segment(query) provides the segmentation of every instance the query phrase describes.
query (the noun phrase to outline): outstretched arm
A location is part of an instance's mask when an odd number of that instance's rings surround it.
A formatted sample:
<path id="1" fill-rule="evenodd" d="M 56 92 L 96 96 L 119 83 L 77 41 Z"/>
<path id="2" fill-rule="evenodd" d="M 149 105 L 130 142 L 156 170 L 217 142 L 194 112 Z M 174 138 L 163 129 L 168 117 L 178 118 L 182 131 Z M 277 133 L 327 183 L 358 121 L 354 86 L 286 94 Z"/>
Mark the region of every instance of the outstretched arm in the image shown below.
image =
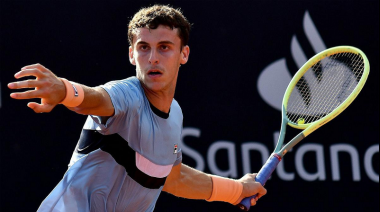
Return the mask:
<path id="1" fill-rule="evenodd" d="M 52 72 L 40 64 L 34 64 L 22 68 L 21 71 L 15 74 L 15 78 L 18 79 L 29 76 L 33 76 L 37 78 L 31 80 L 27 80 L 10 83 L 7 86 L 12 89 L 34 88 L 34 90 L 29 90 L 24 92 L 12 93 L 11 97 L 15 99 L 27 99 L 40 98 L 41 102 L 40 104 L 33 102 L 28 103 L 28 107 L 32 109 L 37 113 L 43 113 L 50 112 L 54 107 L 65 99 L 67 92 L 64 82 Z M 114 113 L 114 108 L 108 94 L 104 89 L 97 87 L 92 88 L 84 85 L 78 85 L 83 88 L 84 94 L 84 98 L 82 103 L 75 107 L 67 107 L 71 110 L 84 115 L 112 116 Z"/>
<path id="2" fill-rule="evenodd" d="M 248 174 L 238 180 L 234 180 L 211 175 L 201 172 L 183 164 L 179 164 L 173 168 L 165 183 L 163 190 L 176 196 L 191 199 L 201 199 L 211 201 L 224 201 L 235 205 L 241 202 L 245 197 L 249 197 L 258 194 L 257 198 L 251 200 L 251 206 L 256 205 L 256 201 L 267 193 L 266 189 L 258 182 L 255 181 L 255 174 Z M 223 194 L 215 194 L 219 191 L 228 191 L 228 185 L 223 185 L 223 188 L 215 181 L 220 178 L 222 182 L 228 184 L 240 183 L 242 187 L 237 196 L 235 195 L 229 196 L 228 192 Z M 236 193 L 237 189 L 231 189 L 231 194 Z M 223 199 L 225 195 L 227 199 Z"/>

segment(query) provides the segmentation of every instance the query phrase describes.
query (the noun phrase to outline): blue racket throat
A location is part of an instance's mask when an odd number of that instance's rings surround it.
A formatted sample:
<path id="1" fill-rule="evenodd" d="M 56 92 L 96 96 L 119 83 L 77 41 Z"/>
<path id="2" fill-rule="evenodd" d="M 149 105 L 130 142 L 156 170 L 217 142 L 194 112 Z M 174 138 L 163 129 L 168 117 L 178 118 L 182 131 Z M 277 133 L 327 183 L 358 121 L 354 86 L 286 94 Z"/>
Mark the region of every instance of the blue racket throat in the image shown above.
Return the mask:
<path id="1" fill-rule="evenodd" d="M 269 158 L 256 177 L 256 182 L 258 182 L 264 186 L 281 160 L 282 160 L 282 157 L 279 155 L 275 153 L 273 154 L 272 154 L 270 158 Z M 251 200 L 256 198 L 257 196 L 257 194 L 251 197 L 244 198 L 237 206 L 244 211 L 248 211 L 250 208 L 251 204 Z"/>

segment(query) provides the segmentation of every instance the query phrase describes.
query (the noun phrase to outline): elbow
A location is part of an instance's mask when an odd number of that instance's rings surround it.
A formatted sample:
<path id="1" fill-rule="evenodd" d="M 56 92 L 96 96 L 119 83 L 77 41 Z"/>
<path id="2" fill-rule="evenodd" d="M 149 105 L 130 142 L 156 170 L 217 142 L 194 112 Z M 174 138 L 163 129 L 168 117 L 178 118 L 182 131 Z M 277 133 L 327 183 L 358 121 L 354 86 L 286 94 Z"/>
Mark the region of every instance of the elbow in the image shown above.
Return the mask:
<path id="1" fill-rule="evenodd" d="M 171 194 L 175 196 L 178 196 L 178 192 L 180 187 L 181 181 L 178 179 L 170 179 L 168 178 L 163 188 L 163 191 Z"/>

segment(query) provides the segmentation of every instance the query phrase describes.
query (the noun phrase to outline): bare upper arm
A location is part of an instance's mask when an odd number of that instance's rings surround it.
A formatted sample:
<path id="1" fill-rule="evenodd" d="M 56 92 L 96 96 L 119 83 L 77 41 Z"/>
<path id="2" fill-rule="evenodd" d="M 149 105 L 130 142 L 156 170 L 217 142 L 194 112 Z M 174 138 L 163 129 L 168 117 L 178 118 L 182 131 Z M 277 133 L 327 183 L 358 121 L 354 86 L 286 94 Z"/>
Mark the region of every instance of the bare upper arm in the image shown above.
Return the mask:
<path id="1" fill-rule="evenodd" d="M 171 193 L 172 190 L 175 189 L 176 185 L 175 184 L 177 180 L 181 177 L 181 173 L 182 163 L 177 164 L 179 165 L 173 166 L 173 167 L 171 171 L 166 180 L 165 184 L 163 188 L 163 192 L 164 191 Z"/>

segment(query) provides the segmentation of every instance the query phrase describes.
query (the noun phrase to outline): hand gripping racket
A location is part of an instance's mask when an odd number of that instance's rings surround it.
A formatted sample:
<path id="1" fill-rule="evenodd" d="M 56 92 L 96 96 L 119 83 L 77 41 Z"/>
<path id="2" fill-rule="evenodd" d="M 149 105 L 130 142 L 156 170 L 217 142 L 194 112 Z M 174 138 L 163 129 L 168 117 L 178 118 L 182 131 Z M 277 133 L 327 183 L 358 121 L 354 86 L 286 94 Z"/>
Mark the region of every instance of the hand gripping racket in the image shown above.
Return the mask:
<path id="1" fill-rule="evenodd" d="M 356 48 L 348 46 L 339 46 L 322 51 L 313 57 L 303 65 L 290 82 L 284 96 L 282 106 L 282 124 L 279 139 L 274 152 L 263 166 L 256 177 L 256 181 L 264 185 L 286 153 L 307 136 L 319 128 L 333 119 L 347 108 L 357 96 L 363 87 L 368 77 L 370 68 L 369 61 L 363 52 Z M 287 125 L 299 129 L 304 130 L 284 146 L 283 145 Z M 250 203 L 252 198 L 256 198 L 257 194 L 253 196 L 243 199 L 238 207 L 247 212 L 250 208 Z"/>

